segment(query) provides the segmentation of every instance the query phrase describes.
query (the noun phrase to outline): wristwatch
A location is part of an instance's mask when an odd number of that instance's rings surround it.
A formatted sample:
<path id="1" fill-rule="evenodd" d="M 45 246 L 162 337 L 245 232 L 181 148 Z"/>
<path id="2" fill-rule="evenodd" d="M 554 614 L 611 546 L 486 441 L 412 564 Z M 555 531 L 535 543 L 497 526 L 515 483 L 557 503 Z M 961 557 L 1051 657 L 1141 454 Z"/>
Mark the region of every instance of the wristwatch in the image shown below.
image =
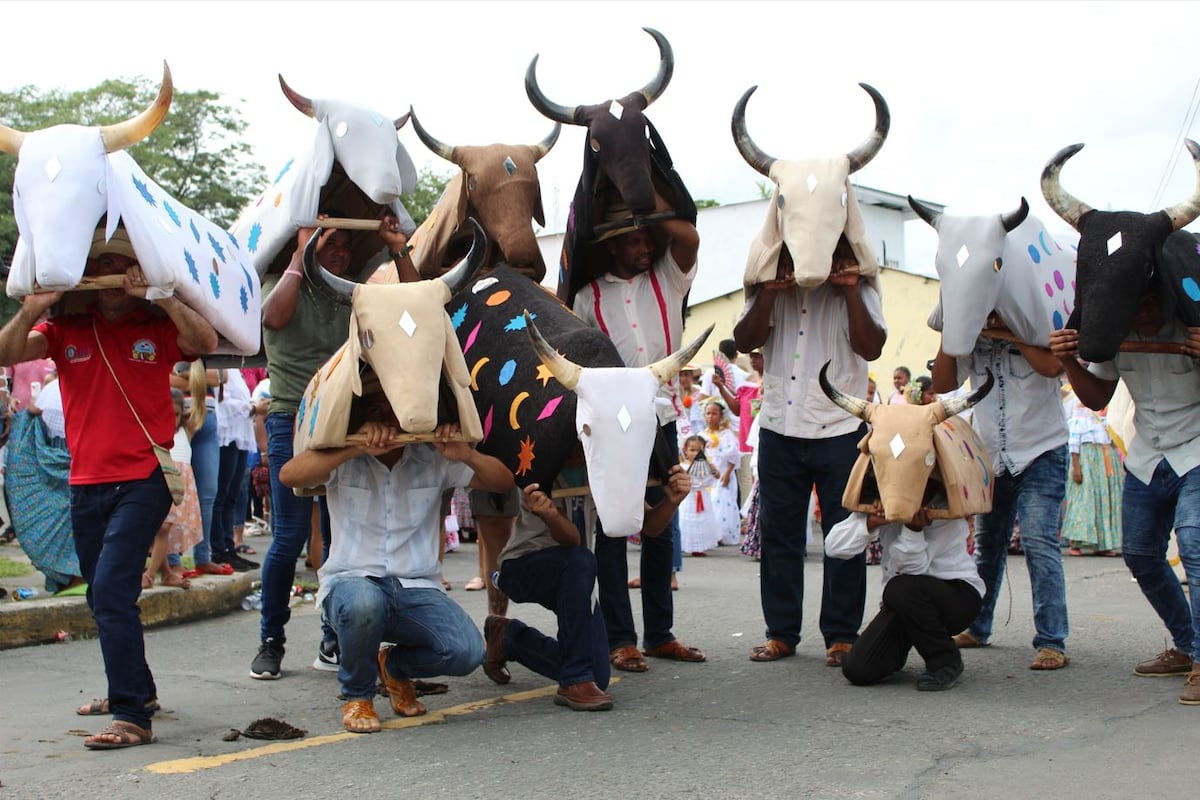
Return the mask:
<path id="1" fill-rule="evenodd" d="M 401 260 L 407 257 L 414 249 L 413 245 L 407 243 L 401 250 L 394 252 L 389 252 L 389 258 L 394 261 Z"/>

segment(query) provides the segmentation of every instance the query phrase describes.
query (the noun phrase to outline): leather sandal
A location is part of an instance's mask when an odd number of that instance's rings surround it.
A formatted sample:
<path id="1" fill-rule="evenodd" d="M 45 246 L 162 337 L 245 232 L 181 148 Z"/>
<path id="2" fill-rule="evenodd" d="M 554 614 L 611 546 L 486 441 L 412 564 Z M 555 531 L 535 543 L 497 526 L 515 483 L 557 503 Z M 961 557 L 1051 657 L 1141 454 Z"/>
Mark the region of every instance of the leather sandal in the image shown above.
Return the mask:
<path id="1" fill-rule="evenodd" d="M 415 688 L 411 680 L 406 678 L 398 679 L 390 675 L 386 665 L 387 656 L 392 647 L 379 649 L 377 660 L 380 677 L 394 713 L 400 716 L 413 717 L 425 714 L 427 710 L 425 706 L 417 700 Z"/>
<path id="2" fill-rule="evenodd" d="M 155 743 L 156 739 L 151 730 L 124 721 L 114 720 L 100 732 L 84 739 L 84 746 L 89 749 L 96 750 L 105 750 L 118 749 Z M 118 741 L 108 741 L 100 737 L 109 737 L 114 738 Z"/>
<path id="3" fill-rule="evenodd" d="M 645 672 L 649 670 L 649 665 L 639 650 L 634 645 L 626 645 L 615 649 L 610 652 L 610 663 L 615 669 L 630 672 Z"/>
<path id="4" fill-rule="evenodd" d="M 845 642 L 836 642 L 828 647 L 825 658 L 825 665 L 831 667 L 841 667 L 852 648 L 852 644 Z"/>
<path id="5" fill-rule="evenodd" d="M 673 639 L 657 647 L 642 651 L 644 655 L 652 657 L 685 662 L 702 662 L 706 660 L 704 653 L 697 648 L 686 646 L 677 640 Z"/>
<path id="6" fill-rule="evenodd" d="M 354 733 L 372 733 L 381 731 L 381 724 L 371 699 L 357 699 L 345 702 L 342 707 L 343 716 L 342 720 L 344 728 L 348 731 Z"/>
<path id="7" fill-rule="evenodd" d="M 753 647 L 749 655 L 750 661 L 761 662 L 768 662 L 795 655 L 795 648 L 777 639 L 769 639 L 764 643 Z"/>
<path id="8" fill-rule="evenodd" d="M 1070 663 L 1070 658 L 1064 653 L 1060 651 L 1047 648 L 1043 648 L 1039 650 L 1030 666 L 1030 669 L 1042 671 L 1062 669 Z"/>
<path id="9" fill-rule="evenodd" d="M 109 699 L 105 697 L 91 700 L 90 702 L 81 706 L 76 709 L 77 715 L 86 716 L 107 715 L 111 713 Z M 144 710 L 148 713 L 153 713 L 160 710 L 161 706 L 156 698 L 153 698 L 145 703 Z"/>

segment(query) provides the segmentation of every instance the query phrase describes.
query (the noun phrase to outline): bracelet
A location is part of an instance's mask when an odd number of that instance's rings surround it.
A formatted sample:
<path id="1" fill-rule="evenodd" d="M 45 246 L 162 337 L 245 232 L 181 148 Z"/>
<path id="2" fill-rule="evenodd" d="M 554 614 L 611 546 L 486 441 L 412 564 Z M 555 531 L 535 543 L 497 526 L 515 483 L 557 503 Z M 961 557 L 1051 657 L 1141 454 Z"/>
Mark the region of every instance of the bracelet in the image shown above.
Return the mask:
<path id="1" fill-rule="evenodd" d="M 413 245 L 407 243 L 400 251 L 394 252 L 389 252 L 389 258 L 394 261 L 401 260 L 407 257 L 414 249 Z"/>

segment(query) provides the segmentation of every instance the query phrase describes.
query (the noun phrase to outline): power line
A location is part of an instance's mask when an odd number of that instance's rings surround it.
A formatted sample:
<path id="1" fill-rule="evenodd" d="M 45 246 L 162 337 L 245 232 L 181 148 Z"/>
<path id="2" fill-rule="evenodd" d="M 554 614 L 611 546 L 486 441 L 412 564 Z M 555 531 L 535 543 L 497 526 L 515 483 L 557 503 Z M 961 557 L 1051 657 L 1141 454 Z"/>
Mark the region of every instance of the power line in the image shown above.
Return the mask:
<path id="1" fill-rule="evenodd" d="M 1181 127 L 1177 135 L 1165 168 L 1154 194 L 1153 200 L 1148 211 L 1152 211 L 1160 207 L 1170 176 L 1178 164 L 1181 156 L 1182 142 L 1192 125 L 1200 108 L 1200 78 L 1198 78 Z"/>

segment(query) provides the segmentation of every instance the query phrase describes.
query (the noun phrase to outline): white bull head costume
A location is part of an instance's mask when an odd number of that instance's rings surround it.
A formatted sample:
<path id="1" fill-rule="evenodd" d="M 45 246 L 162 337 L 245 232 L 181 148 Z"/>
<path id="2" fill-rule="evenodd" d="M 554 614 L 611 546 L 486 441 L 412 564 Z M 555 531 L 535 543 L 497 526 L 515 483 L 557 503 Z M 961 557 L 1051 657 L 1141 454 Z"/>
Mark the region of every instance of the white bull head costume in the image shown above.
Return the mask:
<path id="1" fill-rule="evenodd" d="M 857 258 L 860 274 L 875 281 L 879 268 L 868 240 L 858 201 L 848 177 L 871 161 L 882 147 L 890 127 L 890 114 L 883 96 L 870 85 L 859 83 L 875 104 L 876 123 L 872 134 L 853 151 L 824 158 L 801 160 L 781 160 L 768 155 L 755 144 L 748 133 L 745 120 L 746 105 L 756 86 L 746 91 L 735 106 L 732 119 L 732 134 L 739 151 L 752 167 L 775 184 L 766 223 L 750 247 L 744 280 L 746 287 L 775 279 L 781 252 L 785 247 L 793 261 L 795 281 L 802 287 L 813 288 L 828 279 L 833 252 L 843 234 Z"/>
<path id="2" fill-rule="evenodd" d="M 978 403 L 991 391 L 994 381 L 989 369 L 986 383 L 967 397 L 940 400 L 926 405 L 890 405 L 868 402 L 835 389 L 827 378 L 828 361 L 819 372 L 819 383 L 830 400 L 851 414 L 869 423 L 872 428 L 859 444 L 860 456 L 853 468 L 843 496 L 843 505 L 850 510 L 880 513 L 890 522 L 906 522 L 933 500 L 930 517 L 955 518 L 990 511 L 994 489 L 993 477 L 985 448 L 968 424 L 950 419 Z M 945 488 L 945 507 L 929 477 L 935 474 Z"/>
<path id="3" fill-rule="evenodd" d="M 994 310 L 1020 342 L 1048 348 L 1050 333 L 1064 326 L 1074 307 L 1075 279 L 1075 253 L 1059 245 L 1038 218 L 1029 215 L 1029 206 L 1024 197 L 1015 211 L 987 216 L 959 217 L 939 213 L 909 196 L 909 204 L 920 217 L 938 232 L 938 244 L 935 262 L 940 281 L 940 300 L 929 321 L 932 328 L 942 330 L 942 349 L 948 356 L 968 356 L 989 316 Z"/>
<path id="4" fill-rule="evenodd" d="M 308 278 L 352 307 L 348 340 L 318 371 L 306 389 L 296 417 L 295 451 L 344 445 L 349 426 L 352 396 L 363 397 L 364 385 L 361 363 L 372 369 L 390 403 L 402 430 L 409 433 L 431 433 L 440 422 L 456 417 L 465 440 L 475 442 L 483 438 L 481 423 L 469 389 L 471 380 L 458 340 L 444 307 L 453 294 L 469 283 L 485 258 L 487 239 L 479 225 L 470 219 L 475 234 L 472 249 L 457 266 L 440 278 L 400 284 L 359 284 L 331 274 L 316 262 L 316 245 L 320 231 L 307 244 L 303 258 Z M 441 383 L 448 385 L 454 406 L 452 410 L 439 403 Z M 448 418 L 439 420 L 439 411 Z"/>
<path id="5" fill-rule="evenodd" d="M 151 286 L 174 290 L 182 300 L 211 322 L 221 338 L 216 353 L 253 354 L 261 343 L 259 279 L 230 234 L 186 207 L 151 180 L 124 149 L 148 137 L 167 115 L 174 94 L 170 71 L 166 63 L 158 96 L 146 110 L 131 119 L 107 126 L 60 125 L 26 133 L 0 125 L 0 150 L 19 156 L 13 184 L 14 210 L 20 234 L 7 287 L 9 296 L 20 297 L 41 290 L 69 290 L 80 284 L 98 223 L 105 217 L 107 240 L 123 222 L 141 268 Z"/>
<path id="6" fill-rule="evenodd" d="M 583 447 L 591 493 L 605 534 L 612 537 L 626 537 L 642 531 L 647 471 L 659 424 L 655 408 L 655 398 L 659 387 L 675 377 L 698 351 L 713 329 L 712 324 L 689 345 L 646 367 L 594 368 L 582 367 L 559 354 L 544 338 L 526 311 L 524 318 L 527 331 L 537 355 L 563 387 L 576 393 L 576 428 Z"/>
<path id="7" fill-rule="evenodd" d="M 287 162 L 255 203 L 244 210 L 231 229 L 251 257 L 260 276 L 267 274 L 286 245 L 294 240 L 299 228 L 312 226 L 323 203 L 337 206 L 340 212 L 348 217 L 375 218 L 382 208 L 396 216 L 404 233 L 410 237 L 416 227 L 399 199 L 414 190 L 417 178 L 414 164 L 396 134 L 408 120 L 408 113 L 394 120 L 370 109 L 336 100 L 307 98 L 291 89 L 279 75 L 282 91 L 294 107 L 318 123 L 310 148 Z M 361 265 L 383 247 L 378 237 L 355 235 L 353 264 Z"/>

